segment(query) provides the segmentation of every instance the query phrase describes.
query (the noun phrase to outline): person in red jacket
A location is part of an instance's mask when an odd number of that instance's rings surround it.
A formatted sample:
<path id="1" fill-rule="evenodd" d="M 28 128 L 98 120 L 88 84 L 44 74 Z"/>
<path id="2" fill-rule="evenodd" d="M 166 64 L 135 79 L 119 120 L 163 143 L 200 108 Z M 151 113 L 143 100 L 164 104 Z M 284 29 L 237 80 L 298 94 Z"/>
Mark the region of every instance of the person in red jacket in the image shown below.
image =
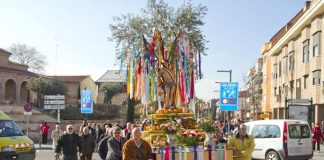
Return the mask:
<path id="1" fill-rule="evenodd" d="M 317 152 L 320 152 L 320 143 L 324 138 L 320 128 L 319 123 L 316 123 L 312 129 L 312 133 L 313 137 L 312 135 L 313 150 L 315 151 L 315 142 L 317 145 Z"/>
<path id="2" fill-rule="evenodd" d="M 40 127 L 40 131 L 42 138 L 42 142 L 43 144 L 47 144 L 47 139 L 48 131 L 50 127 L 51 126 L 47 125 L 47 122 L 43 122 L 41 126 Z"/>

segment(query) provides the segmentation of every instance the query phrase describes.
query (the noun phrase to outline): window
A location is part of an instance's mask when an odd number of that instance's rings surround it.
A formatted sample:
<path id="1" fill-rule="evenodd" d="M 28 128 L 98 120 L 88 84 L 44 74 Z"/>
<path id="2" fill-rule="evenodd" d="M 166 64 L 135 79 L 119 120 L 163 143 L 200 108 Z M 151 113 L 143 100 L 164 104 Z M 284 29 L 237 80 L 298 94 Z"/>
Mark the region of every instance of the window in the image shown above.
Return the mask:
<path id="1" fill-rule="evenodd" d="M 23 136 L 23 133 L 22 132 L 15 123 L 14 121 L 10 120 L 0 120 L 0 137 L 4 137 L 19 136 Z"/>
<path id="2" fill-rule="evenodd" d="M 281 77 L 282 67 L 282 63 L 283 62 L 279 61 L 279 77 Z"/>
<path id="3" fill-rule="evenodd" d="M 317 70 L 313 71 L 313 85 L 320 85 L 321 77 L 321 70 Z"/>
<path id="4" fill-rule="evenodd" d="M 303 43 L 303 63 L 305 63 L 309 62 L 309 40 L 305 40 Z"/>
<path id="5" fill-rule="evenodd" d="M 289 134 L 289 138 L 295 139 L 306 138 L 310 138 L 310 130 L 308 126 L 309 125 L 297 124 L 292 124 L 294 125 L 290 125 L 288 126 Z"/>
<path id="6" fill-rule="evenodd" d="M 321 37 L 321 31 L 316 32 L 313 36 L 313 57 L 321 55 L 320 54 L 320 49 L 321 45 L 320 47 Z"/>
<path id="7" fill-rule="evenodd" d="M 274 125 L 258 125 L 254 126 L 254 127 L 252 131 L 252 136 L 254 136 L 254 138 L 279 138 L 280 136 L 280 128 L 278 126 Z"/>
<path id="8" fill-rule="evenodd" d="M 263 58 L 263 64 L 266 64 L 266 61 L 267 59 L 265 55 Z"/>
<path id="9" fill-rule="evenodd" d="M 293 51 L 289 53 L 289 65 L 288 68 L 289 66 L 289 71 L 295 70 L 294 69 L 294 51 Z"/>
<path id="10" fill-rule="evenodd" d="M 277 79 L 277 64 L 276 62 L 273 66 L 273 79 Z"/>
<path id="11" fill-rule="evenodd" d="M 276 98 L 277 93 L 276 95 L 276 91 L 277 87 L 274 87 L 274 95 Z"/>
<path id="12" fill-rule="evenodd" d="M 308 88 L 307 87 L 307 83 L 308 75 L 305 75 L 304 78 L 304 89 Z"/>
<path id="13" fill-rule="evenodd" d="M 284 56 L 283 59 L 283 74 L 287 75 L 288 67 L 288 61 L 287 56 Z"/>

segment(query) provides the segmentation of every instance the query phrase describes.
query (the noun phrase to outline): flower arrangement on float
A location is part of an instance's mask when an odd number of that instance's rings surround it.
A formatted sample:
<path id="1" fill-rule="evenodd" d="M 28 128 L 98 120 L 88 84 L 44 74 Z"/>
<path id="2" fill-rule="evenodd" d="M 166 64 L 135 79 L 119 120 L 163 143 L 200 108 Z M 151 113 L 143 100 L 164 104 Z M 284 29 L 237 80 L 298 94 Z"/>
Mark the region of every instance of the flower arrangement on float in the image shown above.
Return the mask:
<path id="1" fill-rule="evenodd" d="M 210 117 L 206 118 L 202 118 L 198 120 L 198 125 L 200 129 L 206 133 L 215 133 L 216 129 L 216 127 L 215 127 L 213 119 Z"/>
<path id="2" fill-rule="evenodd" d="M 177 143 L 187 147 L 190 146 L 198 145 L 200 141 L 201 142 L 204 139 L 203 134 L 196 130 L 185 130 L 181 133 L 176 135 L 175 138 L 175 139 Z"/>
<path id="3" fill-rule="evenodd" d="M 201 130 L 205 132 L 205 136 L 204 145 L 206 146 L 211 145 L 215 145 L 215 142 L 213 138 L 213 135 L 218 128 L 216 127 L 212 118 L 210 117 L 206 117 L 208 118 L 202 118 L 198 120 L 198 125 Z"/>

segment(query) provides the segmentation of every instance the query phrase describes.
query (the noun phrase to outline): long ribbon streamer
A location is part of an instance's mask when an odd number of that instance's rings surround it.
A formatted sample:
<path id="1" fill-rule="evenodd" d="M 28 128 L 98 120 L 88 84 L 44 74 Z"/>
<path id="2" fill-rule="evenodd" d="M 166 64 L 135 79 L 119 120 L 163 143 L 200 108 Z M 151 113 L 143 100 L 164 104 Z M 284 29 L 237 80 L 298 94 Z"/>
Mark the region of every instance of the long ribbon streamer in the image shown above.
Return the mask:
<path id="1" fill-rule="evenodd" d="M 178 149 L 179 156 L 179 160 L 182 160 L 182 147 L 180 145 Z"/>
<path id="2" fill-rule="evenodd" d="M 223 158 L 222 144 L 220 142 L 218 145 L 218 160 L 222 160 Z"/>
<path id="3" fill-rule="evenodd" d="M 227 158 L 227 149 L 225 148 L 227 148 L 225 143 L 224 145 L 223 143 L 224 153 L 224 159 L 226 160 Z"/>
<path id="4" fill-rule="evenodd" d="M 165 149 L 165 155 L 164 160 L 169 160 L 169 156 L 170 152 L 169 154 L 170 150 L 169 146 L 166 146 Z"/>
<path id="5" fill-rule="evenodd" d="M 212 157 L 212 160 L 216 160 L 216 156 L 215 153 L 216 155 L 215 149 L 215 145 L 212 145 L 212 149 L 211 153 Z"/>
<path id="6" fill-rule="evenodd" d="M 200 160 L 204 160 L 203 146 L 204 145 L 199 145 L 198 148 L 198 159 Z"/>
<path id="7" fill-rule="evenodd" d="M 211 145 L 208 145 L 208 160 L 211 160 Z"/>
<path id="8" fill-rule="evenodd" d="M 188 147 L 186 147 L 187 150 L 185 151 L 184 152 L 184 160 L 188 160 L 188 151 Z"/>
<path id="9" fill-rule="evenodd" d="M 172 146 L 172 160 L 175 160 L 175 148 L 176 147 Z"/>
<path id="10" fill-rule="evenodd" d="M 161 160 L 164 160 L 164 150 L 161 146 L 160 148 L 161 158 Z"/>
<path id="11" fill-rule="evenodd" d="M 197 147 L 198 146 L 194 145 L 194 160 L 198 160 L 197 157 Z"/>

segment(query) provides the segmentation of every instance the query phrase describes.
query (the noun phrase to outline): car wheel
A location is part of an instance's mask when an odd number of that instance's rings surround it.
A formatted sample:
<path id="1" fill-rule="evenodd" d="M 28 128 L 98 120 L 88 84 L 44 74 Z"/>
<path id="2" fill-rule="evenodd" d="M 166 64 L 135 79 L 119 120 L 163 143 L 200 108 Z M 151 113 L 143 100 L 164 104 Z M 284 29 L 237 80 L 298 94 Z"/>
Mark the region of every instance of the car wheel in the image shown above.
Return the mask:
<path id="1" fill-rule="evenodd" d="M 278 154 L 274 151 L 271 151 L 267 153 L 265 159 L 266 160 L 280 160 L 280 158 Z"/>

